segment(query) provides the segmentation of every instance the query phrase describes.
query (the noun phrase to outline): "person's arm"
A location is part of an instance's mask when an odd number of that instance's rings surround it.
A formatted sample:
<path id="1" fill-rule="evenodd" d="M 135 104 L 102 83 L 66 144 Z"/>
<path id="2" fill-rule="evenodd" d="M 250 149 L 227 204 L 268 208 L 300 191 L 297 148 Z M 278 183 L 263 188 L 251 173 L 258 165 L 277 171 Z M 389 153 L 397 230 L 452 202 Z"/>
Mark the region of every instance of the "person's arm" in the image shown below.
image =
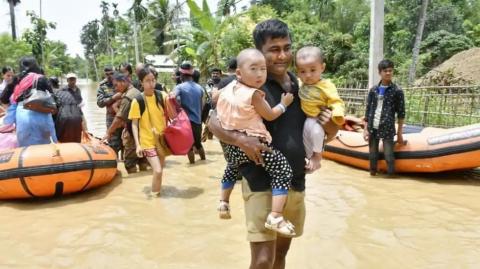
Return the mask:
<path id="1" fill-rule="evenodd" d="M 88 132 L 88 128 L 86 118 L 85 119 L 84 115 L 82 115 L 82 129 L 84 132 Z"/>
<path id="2" fill-rule="evenodd" d="M 112 96 L 107 96 L 109 95 L 105 92 L 105 88 L 104 87 L 100 87 L 97 91 L 97 105 L 101 108 L 106 107 L 104 106 L 109 106 L 115 102 L 116 101 L 121 99 L 121 97 L 122 93 L 117 93 Z"/>
<path id="3" fill-rule="evenodd" d="M 338 93 L 337 88 L 333 87 L 329 89 L 331 90 L 325 91 L 325 92 L 327 96 L 327 107 L 331 108 L 332 112 L 332 119 L 335 124 L 339 125 L 343 125 L 345 122 L 345 104 Z"/>
<path id="4" fill-rule="evenodd" d="M 319 123 L 321 124 L 324 129 L 325 133 L 327 134 L 327 138 L 325 142 L 326 143 L 334 139 L 339 129 L 339 126 L 332 121 L 332 112 L 329 108 L 325 107 L 321 107 L 320 113 L 317 118 L 318 118 Z"/>
<path id="5" fill-rule="evenodd" d="M 286 93 L 282 94 L 281 101 L 279 104 L 272 108 L 270 106 L 265 99 L 263 94 L 256 90 L 252 97 L 252 104 L 254 107 L 256 112 L 264 119 L 268 121 L 272 121 L 276 119 L 286 111 L 288 105 L 289 105 L 293 102 L 294 96 L 290 93 Z"/>
<path id="6" fill-rule="evenodd" d="M 364 129 L 363 133 L 363 137 L 365 141 L 368 141 L 370 135 L 368 131 L 368 119 L 370 112 L 372 108 L 373 96 L 371 89 L 368 94 L 367 101 L 366 110 L 365 115 L 363 121 Z"/>
<path id="7" fill-rule="evenodd" d="M 174 97 L 179 105 L 181 105 L 181 91 L 179 86 L 178 85 L 169 93 L 170 97 Z"/>
<path id="8" fill-rule="evenodd" d="M 217 102 L 220 95 L 221 91 L 220 89 L 216 89 L 216 88 L 211 91 L 211 97 L 212 105 L 216 105 Z"/>
<path id="9" fill-rule="evenodd" d="M 122 127 L 123 125 L 124 127 L 125 122 L 123 119 L 117 116 L 116 116 L 113 121 L 112 123 L 108 129 L 106 134 L 103 140 L 107 140 L 111 138 L 117 129 Z M 85 128 L 86 130 L 86 127 Z"/>
<path id="10" fill-rule="evenodd" d="M 139 119 L 132 119 L 132 130 L 135 143 L 136 147 L 136 152 L 138 157 L 143 157 L 143 150 L 141 147 L 139 139 Z"/>
<path id="11" fill-rule="evenodd" d="M 225 143 L 233 145 L 238 147 L 246 154 L 249 159 L 253 161 L 257 164 L 263 164 L 262 151 L 269 151 L 271 150 L 256 137 L 247 136 L 246 134 L 241 132 L 235 131 L 226 130 L 222 128 L 220 122 L 217 117 L 216 110 L 213 110 L 207 123 L 208 129 L 220 140 Z"/>

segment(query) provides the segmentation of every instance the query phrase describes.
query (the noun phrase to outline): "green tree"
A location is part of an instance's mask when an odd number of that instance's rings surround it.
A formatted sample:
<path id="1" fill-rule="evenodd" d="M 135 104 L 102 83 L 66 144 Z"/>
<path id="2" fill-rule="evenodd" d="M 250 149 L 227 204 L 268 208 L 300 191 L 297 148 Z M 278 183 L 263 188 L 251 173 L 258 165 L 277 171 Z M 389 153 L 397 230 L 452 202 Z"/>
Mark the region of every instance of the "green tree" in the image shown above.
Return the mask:
<path id="1" fill-rule="evenodd" d="M 45 43 L 45 54 L 44 59 L 45 57 L 44 63 L 46 74 L 50 75 L 54 75 L 59 77 L 66 73 L 74 71 L 73 63 L 73 59 L 67 54 L 67 48 L 66 44 L 60 41 L 51 41 L 47 40 Z"/>
<path id="2" fill-rule="evenodd" d="M 113 19 L 110 15 L 110 3 L 103 1 L 101 1 L 100 8 L 101 8 L 102 16 L 100 22 L 102 26 L 100 33 L 101 38 L 99 44 L 99 49 L 104 52 L 109 54 L 111 59 L 110 64 L 113 65 L 114 51 L 112 45 L 113 41 L 115 37 L 115 23 Z"/>
<path id="3" fill-rule="evenodd" d="M 151 15 L 152 19 L 152 24 L 155 30 L 154 31 L 155 39 L 157 47 L 157 52 L 160 54 L 166 54 L 166 46 L 165 42 L 168 41 L 169 32 L 173 29 L 173 21 L 179 10 L 171 6 L 169 0 L 155 0 L 150 3 L 149 7 L 152 13 Z"/>
<path id="4" fill-rule="evenodd" d="M 465 20 L 463 24 L 463 28 L 468 38 L 469 38 L 474 42 L 475 46 L 480 46 L 480 23 L 476 25 L 475 25 L 469 20 Z"/>
<path id="5" fill-rule="evenodd" d="M 440 64 L 444 61 L 448 59 L 455 54 L 462 51 L 473 47 L 473 42 L 467 37 L 463 35 L 458 35 L 442 30 L 432 33 L 426 38 L 422 44 L 421 50 L 422 54 L 420 59 L 424 69 L 420 71 L 423 74 L 427 72 L 430 69 Z"/>
<path id="6" fill-rule="evenodd" d="M 208 73 L 208 68 L 212 66 L 219 66 L 221 56 L 220 54 L 221 50 L 220 41 L 228 24 L 222 17 L 214 17 L 212 16 L 206 0 L 203 1 L 201 10 L 194 0 L 187 0 L 187 3 L 190 9 L 192 15 L 198 23 L 198 26 L 193 26 L 190 33 L 192 37 L 191 41 L 188 42 L 184 48 L 187 53 L 193 57 L 202 74 L 205 75 Z"/>
<path id="7" fill-rule="evenodd" d="M 92 20 L 82 27 L 80 38 L 82 44 L 84 48 L 84 53 L 86 58 L 92 63 L 93 67 L 94 75 L 97 81 L 99 80 L 98 65 L 98 57 L 100 53 L 98 46 L 100 39 L 99 28 L 99 20 Z"/>
<path id="8" fill-rule="evenodd" d="M 281 14 L 281 15 L 290 13 L 294 8 L 293 3 L 292 5 L 291 1 L 286 0 L 282 1 L 274 0 L 262 0 L 258 3 L 261 5 L 267 5 L 273 8 L 276 12 L 276 13 Z"/>
<path id="9" fill-rule="evenodd" d="M 230 15 L 232 10 L 235 12 L 236 12 L 236 0 L 220 0 L 218 3 L 217 8 L 217 12 L 216 16 L 219 17 L 224 16 L 228 16 Z"/>
<path id="10" fill-rule="evenodd" d="M 254 47 L 252 33 L 257 23 L 266 19 L 278 17 L 277 16 L 276 12 L 269 6 L 256 5 L 251 7 L 248 11 L 226 18 L 225 20 L 226 25 L 224 33 L 219 42 L 221 44 L 220 48 L 221 60 L 220 66 L 224 66 L 224 62 L 228 61 L 230 58 L 234 57 L 242 50 L 250 47 Z"/>
<path id="11" fill-rule="evenodd" d="M 17 68 L 19 60 L 22 56 L 31 55 L 31 46 L 27 43 L 25 41 L 21 40 L 14 41 L 10 35 L 5 33 L 6 34 L 0 34 L 0 48 L 2 48 L 0 51 L 0 66 L 9 66 Z"/>
<path id="12" fill-rule="evenodd" d="M 42 19 L 38 16 L 32 11 L 28 11 L 27 14 L 30 18 L 31 23 L 34 29 L 28 29 L 23 35 L 24 40 L 31 45 L 32 54 L 34 55 L 40 65 L 43 65 L 44 59 L 44 49 L 45 43 L 47 39 L 47 33 L 48 29 L 56 29 L 56 24 L 52 22 L 48 22 Z"/>
<path id="13" fill-rule="evenodd" d="M 134 0 L 134 2 L 128 12 L 132 19 L 133 19 L 133 23 L 135 48 L 135 58 L 137 63 L 139 62 L 142 54 L 142 49 L 141 42 L 139 45 L 138 41 L 141 40 L 141 36 L 139 39 L 138 33 L 140 32 L 141 34 L 141 22 L 148 16 L 148 12 L 147 8 L 142 5 L 142 0 Z M 140 26 L 140 30 L 139 30 L 139 26 Z"/>
<path id="14" fill-rule="evenodd" d="M 423 34 L 423 30 L 427 16 L 428 0 L 422 0 L 422 8 L 421 6 L 418 22 L 418 26 L 415 37 L 415 40 L 412 53 L 412 61 L 408 77 L 408 83 L 409 85 L 413 85 L 416 73 L 416 66 L 420 50 L 420 47 Z"/>

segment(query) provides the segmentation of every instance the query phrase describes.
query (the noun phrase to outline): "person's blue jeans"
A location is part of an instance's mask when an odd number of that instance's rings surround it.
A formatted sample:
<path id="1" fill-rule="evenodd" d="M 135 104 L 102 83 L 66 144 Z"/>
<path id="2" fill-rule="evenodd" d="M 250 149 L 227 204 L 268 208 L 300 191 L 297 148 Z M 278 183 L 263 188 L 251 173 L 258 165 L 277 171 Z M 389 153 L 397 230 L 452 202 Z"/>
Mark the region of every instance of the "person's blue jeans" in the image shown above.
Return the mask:
<path id="1" fill-rule="evenodd" d="M 370 168 L 370 172 L 377 172 L 377 164 L 380 156 L 379 151 L 379 145 L 380 139 L 376 137 L 377 135 L 377 130 L 375 129 L 369 134 L 369 152 Z M 383 151 L 384 158 L 387 164 L 387 173 L 391 175 L 395 173 L 394 145 L 393 137 L 392 139 L 382 139 L 383 143 L 384 153 Z"/>

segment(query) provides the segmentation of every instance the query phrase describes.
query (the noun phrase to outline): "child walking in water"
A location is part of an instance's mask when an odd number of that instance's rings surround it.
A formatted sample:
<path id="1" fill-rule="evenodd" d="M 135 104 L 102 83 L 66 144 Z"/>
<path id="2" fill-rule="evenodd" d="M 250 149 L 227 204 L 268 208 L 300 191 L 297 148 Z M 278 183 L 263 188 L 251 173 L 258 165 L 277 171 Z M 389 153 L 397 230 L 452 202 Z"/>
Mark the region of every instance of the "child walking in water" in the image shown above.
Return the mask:
<path id="1" fill-rule="evenodd" d="M 344 103 L 341 99 L 334 84 L 330 80 L 322 79 L 322 74 L 325 69 L 324 56 L 319 48 L 308 46 L 300 49 L 296 55 L 296 65 L 298 76 L 302 82 L 299 92 L 299 96 L 301 100 L 301 105 L 302 109 L 307 116 L 304 126 L 303 137 L 306 155 L 309 160 L 307 164 L 307 169 L 313 171 L 320 168 L 325 136 L 325 131 L 319 123 L 317 118 L 321 111 L 321 107 L 329 107 L 332 111 L 332 121 L 338 125 L 342 125 L 345 120 Z"/>
<path id="2" fill-rule="evenodd" d="M 238 67 L 236 71 L 237 79 L 223 89 L 217 103 L 217 115 L 222 127 L 227 130 L 234 130 L 244 132 L 248 135 L 258 137 L 270 147 L 272 139 L 264 124 L 263 119 L 270 121 L 274 120 L 283 114 L 289 105 L 293 102 L 294 96 L 289 93 L 283 94 L 280 103 L 272 108 L 264 98 L 264 94 L 259 88 L 265 83 L 267 74 L 266 61 L 262 53 L 255 49 L 247 49 L 240 52 L 237 58 Z M 287 236 L 295 236 L 293 224 L 283 218 L 283 210 L 293 175 L 292 170 L 285 156 L 279 151 L 272 147 L 271 152 L 262 152 L 265 170 L 271 179 L 272 195 L 272 209 L 265 223 L 265 227 Z M 229 198 L 239 173 L 238 166 L 250 161 L 244 152 L 238 147 L 231 145 L 225 145 L 225 153 L 228 163 L 222 181 L 221 201 L 218 208 L 221 219 L 230 219 L 230 213 Z"/>
<path id="3" fill-rule="evenodd" d="M 143 93 L 132 100 L 128 117 L 132 122 L 132 130 L 134 139 L 136 146 L 136 153 L 139 158 L 146 157 L 153 171 L 153 176 L 151 190 L 148 196 L 156 197 L 160 196 L 162 182 L 163 170 L 165 163 L 165 157 L 171 153 L 164 143 L 160 141 L 166 127 L 165 113 L 163 106 L 166 95 L 160 92 L 155 92 L 155 88 L 156 80 L 152 69 L 145 67 L 139 71 L 138 76 L 143 89 Z M 161 98 L 164 100 L 159 100 Z"/>

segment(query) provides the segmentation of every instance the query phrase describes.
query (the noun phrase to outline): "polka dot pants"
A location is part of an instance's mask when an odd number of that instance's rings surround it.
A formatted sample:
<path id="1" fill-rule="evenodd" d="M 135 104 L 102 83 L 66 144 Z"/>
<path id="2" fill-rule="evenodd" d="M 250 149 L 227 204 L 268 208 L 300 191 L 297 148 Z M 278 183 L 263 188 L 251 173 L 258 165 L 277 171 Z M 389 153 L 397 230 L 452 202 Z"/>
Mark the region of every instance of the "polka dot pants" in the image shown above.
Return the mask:
<path id="1" fill-rule="evenodd" d="M 285 156 L 279 151 L 273 148 L 271 152 L 263 152 L 262 154 L 264 161 L 264 168 L 271 179 L 271 185 L 272 189 L 283 190 L 288 190 L 290 187 L 293 174 L 292 169 Z M 239 173 L 238 167 L 242 164 L 249 162 L 251 162 L 243 151 L 238 147 L 230 145 L 225 145 L 224 151 L 228 163 L 222 179 L 222 183 L 229 182 L 235 182 L 238 177 Z"/>

